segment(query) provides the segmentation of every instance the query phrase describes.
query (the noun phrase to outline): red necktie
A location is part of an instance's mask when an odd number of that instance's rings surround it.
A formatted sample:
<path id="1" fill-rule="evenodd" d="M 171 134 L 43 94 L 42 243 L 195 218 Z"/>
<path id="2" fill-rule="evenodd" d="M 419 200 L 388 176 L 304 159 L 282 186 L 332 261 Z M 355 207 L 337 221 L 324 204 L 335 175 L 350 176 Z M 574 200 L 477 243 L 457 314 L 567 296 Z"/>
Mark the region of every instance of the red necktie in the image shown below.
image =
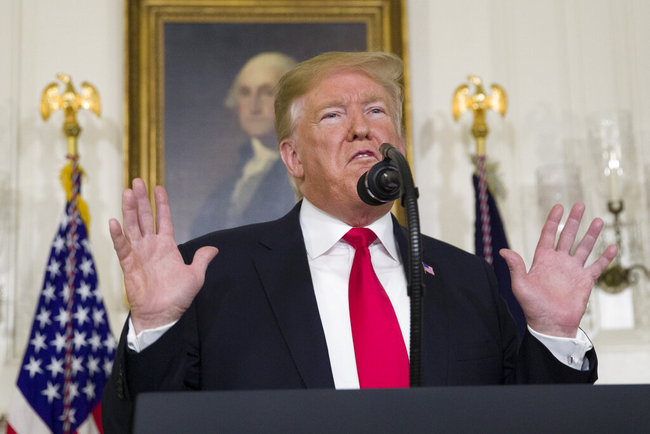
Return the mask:
<path id="1" fill-rule="evenodd" d="M 372 266 L 368 247 L 377 237 L 372 230 L 365 228 L 353 228 L 342 238 L 356 250 L 349 279 L 349 302 L 351 326 L 360 388 L 392 388 L 409 386 L 409 363 L 408 356 L 397 318 L 390 300 L 375 273 Z"/>

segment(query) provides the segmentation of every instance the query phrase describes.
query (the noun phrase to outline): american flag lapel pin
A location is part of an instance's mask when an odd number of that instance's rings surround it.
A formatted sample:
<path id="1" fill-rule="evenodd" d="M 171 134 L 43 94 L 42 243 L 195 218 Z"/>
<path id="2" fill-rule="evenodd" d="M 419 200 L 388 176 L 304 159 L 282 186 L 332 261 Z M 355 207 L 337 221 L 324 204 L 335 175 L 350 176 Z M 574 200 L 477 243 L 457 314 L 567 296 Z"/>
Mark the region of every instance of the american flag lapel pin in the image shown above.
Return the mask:
<path id="1" fill-rule="evenodd" d="M 432 267 L 429 265 L 425 263 L 422 263 L 425 273 L 427 273 L 433 276 L 435 275 L 435 273 Z"/>

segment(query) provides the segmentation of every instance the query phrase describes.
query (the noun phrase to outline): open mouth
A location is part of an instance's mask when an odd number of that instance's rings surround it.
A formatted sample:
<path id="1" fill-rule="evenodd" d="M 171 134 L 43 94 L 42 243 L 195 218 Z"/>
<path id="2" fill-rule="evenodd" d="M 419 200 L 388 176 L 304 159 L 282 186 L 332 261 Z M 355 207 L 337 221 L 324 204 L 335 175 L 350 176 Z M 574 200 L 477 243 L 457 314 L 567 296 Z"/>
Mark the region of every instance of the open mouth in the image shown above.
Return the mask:
<path id="1" fill-rule="evenodd" d="M 365 159 L 370 158 L 376 161 L 379 161 L 375 152 L 371 150 L 361 150 L 357 152 L 350 158 L 350 162 L 361 159 Z"/>

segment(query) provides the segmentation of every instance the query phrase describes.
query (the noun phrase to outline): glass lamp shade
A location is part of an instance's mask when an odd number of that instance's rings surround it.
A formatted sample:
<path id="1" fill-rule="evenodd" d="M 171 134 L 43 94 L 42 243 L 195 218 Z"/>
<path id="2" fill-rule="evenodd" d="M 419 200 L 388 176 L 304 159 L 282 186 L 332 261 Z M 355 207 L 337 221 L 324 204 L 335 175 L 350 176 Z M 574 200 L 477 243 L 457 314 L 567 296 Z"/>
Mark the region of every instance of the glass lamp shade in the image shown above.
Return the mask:
<path id="1" fill-rule="evenodd" d="M 636 160 L 631 125 L 631 117 L 628 111 L 610 111 L 591 114 L 587 119 L 588 146 L 591 151 L 597 171 L 596 178 L 596 184 L 600 195 L 608 200 L 617 201 L 626 197 L 635 179 L 635 168 Z"/>
<path id="2" fill-rule="evenodd" d="M 548 213 L 555 204 L 561 204 L 567 213 L 574 203 L 584 200 L 579 167 L 573 164 L 558 163 L 543 165 L 536 169 L 536 179 L 539 214 L 542 222 L 544 222 Z"/>

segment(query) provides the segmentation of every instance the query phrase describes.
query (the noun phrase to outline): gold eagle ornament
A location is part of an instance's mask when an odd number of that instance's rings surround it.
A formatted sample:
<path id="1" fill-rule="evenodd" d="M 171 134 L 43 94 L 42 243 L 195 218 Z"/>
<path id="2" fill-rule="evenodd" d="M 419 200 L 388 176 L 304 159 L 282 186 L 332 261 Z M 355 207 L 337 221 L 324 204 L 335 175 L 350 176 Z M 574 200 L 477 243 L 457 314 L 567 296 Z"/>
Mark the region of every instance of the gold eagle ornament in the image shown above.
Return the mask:
<path id="1" fill-rule="evenodd" d="M 82 93 L 77 93 L 68 74 L 60 73 L 56 76 L 65 86 L 64 92 L 59 94 L 59 84 L 55 82 L 49 83 L 43 92 L 41 99 L 40 111 L 43 119 L 46 120 L 56 111 L 60 109 L 64 111 L 64 120 L 63 131 L 68 140 L 68 153 L 71 155 L 76 155 L 76 138 L 79 134 L 81 130 L 76 117 L 78 110 L 83 108 L 89 110 L 94 113 L 99 117 L 101 112 L 100 100 L 99 95 L 96 89 L 92 84 L 84 81 L 81 85 Z"/>
<path id="2" fill-rule="evenodd" d="M 470 89 L 467 84 L 461 85 L 455 90 L 452 101 L 452 114 L 456 122 L 466 111 L 472 110 L 474 114 L 474 122 L 471 131 L 477 142 L 477 155 L 485 155 L 485 138 L 489 131 L 485 120 L 486 110 L 493 110 L 505 117 L 507 106 L 507 99 L 506 94 L 503 88 L 495 83 L 490 86 L 491 94 L 487 95 L 484 90 L 481 78 L 471 74 L 467 79 L 475 86 L 475 91 L 474 95 L 469 95 Z"/>

